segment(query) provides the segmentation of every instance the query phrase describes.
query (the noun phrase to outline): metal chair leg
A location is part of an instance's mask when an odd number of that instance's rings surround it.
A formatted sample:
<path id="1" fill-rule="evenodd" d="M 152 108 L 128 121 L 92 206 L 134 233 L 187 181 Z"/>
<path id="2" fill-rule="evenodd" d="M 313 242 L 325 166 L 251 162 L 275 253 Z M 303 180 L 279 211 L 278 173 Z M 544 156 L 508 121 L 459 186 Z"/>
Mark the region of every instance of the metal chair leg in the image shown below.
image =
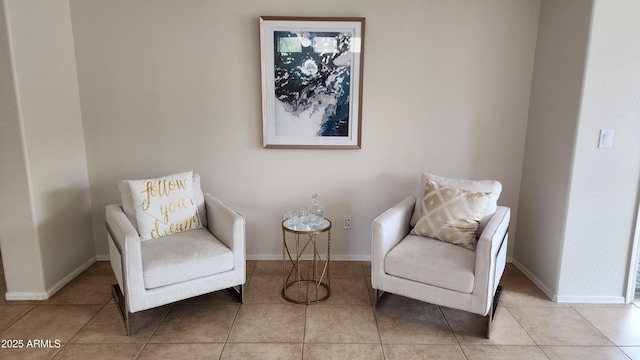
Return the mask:
<path id="1" fill-rule="evenodd" d="M 119 310 L 120 314 L 122 318 L 125 329 L 126 335 L 130 337 L 131 330 L 131 326 L 132 314 L 127 311 L 124 296 L 119 285 L 115 283 L 112 287 L 112 292 Z M 229 288 L 228 290 L 238 297 L 239 301 L 244 304 L 244 285 L 238 285 L 240 286 Z"/>
<path id="2" fill-rule="evenodd" d="M 375 296 L 376 300 L 375 307 L 377 308 L 382 300 L 385 298 L 388 293 L 377 289 L 375 289 Z"/>
<path id="3" fill-rule="evenodd" d="M 241 284 L 236 287 L 232 287 L 227 289 L 232 292 L 239 300 L 241 304 L 244 303 L 244 295 L 245 291 L 244 289 L 244 285 Z"/>
<path id="4" fill-rule="evenodd" d="M 112 285 L 112 291 L 117 305 L 123 320 L 124 325 L 127 337 L 130 335 L 130 324 L 131 320 L 130 318 L 131 314 L 127 311 L 124 296 L 118 284 Z"/>
<path id="5" fill-rule="evenodd" d="M 502 289 L 502 285 L 498 285 L 492 301 L 492 303 L 487 316 L 487 329 L 486 338 L 490 340 L 491 329 L 492 331 L 492 325 L 498 306 Z"/>

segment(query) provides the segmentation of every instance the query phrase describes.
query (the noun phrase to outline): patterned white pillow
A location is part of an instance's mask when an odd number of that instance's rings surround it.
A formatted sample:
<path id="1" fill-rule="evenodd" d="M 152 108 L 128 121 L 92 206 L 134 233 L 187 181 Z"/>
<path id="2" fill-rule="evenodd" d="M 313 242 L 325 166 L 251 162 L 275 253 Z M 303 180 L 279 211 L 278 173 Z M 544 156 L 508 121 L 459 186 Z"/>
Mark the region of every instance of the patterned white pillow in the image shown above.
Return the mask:
<path id="1" fill-rule="evenodd" d="M 475 248 L 476 233 L 490 198 L 491 192 L 476 192 L 440 185 L 428 179 L 421 204 L 420 216 L 411 234 L 429 237 L 457 245 L 471 250 Z"/>
<path id="2" fill-rule="evenodd" d="M 449 178 L 427 173 L 423 173 L 421 176 L 420 186 L 416 186 L 416 199 L 414 211 L 411 218 L 410 223 L 412 227 L 416 226 L 419 217 L 422 204 L 421 203 L 426 186 L 427 180 L 431 180 L 441 186 L 446 186 L 476 192 L 490 192 L 491 195 L 483 216 L 478 227 L 478 234 L 482 233 L 484 228 L 495 213 L 497 209 L 497 202 L 502 190 L 502 186 L 500 182 L 495 180 L 476 180 Z"/>
<path id="3" fill-rule="evenodd" d="M 202 223 L 196 202 L 193 185 L 193 172 L 189 171 L 154 179 L 134 180 L 128 180 L 133 203 L 138 230 L 142 240 L 148 240 L 183 231 L 201 228 Z"/>

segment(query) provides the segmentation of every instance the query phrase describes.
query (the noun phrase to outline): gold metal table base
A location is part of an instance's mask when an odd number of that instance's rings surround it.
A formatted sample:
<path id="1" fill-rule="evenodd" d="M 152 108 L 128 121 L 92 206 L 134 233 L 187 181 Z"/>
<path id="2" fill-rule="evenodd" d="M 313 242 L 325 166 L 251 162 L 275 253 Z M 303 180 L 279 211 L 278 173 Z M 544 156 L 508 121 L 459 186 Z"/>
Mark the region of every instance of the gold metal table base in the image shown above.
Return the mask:
<path id="1" fill-rule="evenodd" d="M 330 287 L 325 283 L 318 283 L 313 280 L 295 280 L 286 285 L 286 288 L 282 290 L 282 295 L 284 299 L 290 302 L 298 304 L 313 304 L 324 301 L 330 297 L 331 293 Z M 295 290 L 296 284 L 298 288 L 298 298 L 296 299 L 291 297 L 286 293 L 290 290 Z M 319 297 L 323 292 L 324 289 L 324 296 Z M 300 296 L 304 293 L 304 297 Z"/>
<path id="2" fill-rule="evenodd" d="M 306 227 L 294 224 L 288 225 L 283 221 L 283 276 L 282 295 L 287 301 L 298 304 L 314 304 L 324 301 L 331 296 L 330 281 L 330 245 L 331 239 L 330 232 L 331 224 L 329 220 L 323 219 L 322 223 L 315 227 Z M 327 250 L 325 259 L 323 259 L 318 248 L 318 234 L 327 234 Z M 290 248 L 287 242 L 287 233 L 295 234 L 295 250 Z M 308 248 L 313 252 L 312 260 L 302 260 L 303 255 Z"/>

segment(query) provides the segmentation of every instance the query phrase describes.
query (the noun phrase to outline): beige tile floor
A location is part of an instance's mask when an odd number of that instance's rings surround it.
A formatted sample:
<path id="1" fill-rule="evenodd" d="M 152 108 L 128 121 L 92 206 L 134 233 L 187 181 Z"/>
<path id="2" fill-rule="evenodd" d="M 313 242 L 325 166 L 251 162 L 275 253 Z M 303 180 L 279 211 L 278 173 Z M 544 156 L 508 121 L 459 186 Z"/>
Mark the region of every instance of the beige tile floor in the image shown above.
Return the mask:
<path id="1" fill-rule="evenodd" d="M 0 299 L 0 338 L 5 346 L 12 340 L 23 340 L 23 349 L 0 348 L 0 359 L 275 359 L 517 359 L 640 359 L 640 300 L 630 305 L 610 305 L 559 304 L 550 301 L 516 268 L 509 265 L 502 281 L 504 289 L 491 340 L 483 338 L 485 322 L 479 316 L 391 295 L 376 309 L 372 305 L 373 295 L 370 284 L 370 264 L 365 262 L 332 262 L 332 295 L 325 303 L 307 306 L 288 303 L 279 295 L 282 278 L 281 261 L 249 261 L 245 304 L 241 304 L 228 292 L 222 291 L 135 314 L 132 335 L 127 337 L 110 293 L 110 285 L 115 281 L 108 262 L 97 262 L 46 302 L 10 302 Z M 42 348 L 28 347 L 28 340 L 49 340 L 54 346 Z M 0 274 L 0 293 L 5 293 L 4 276 Z"/>

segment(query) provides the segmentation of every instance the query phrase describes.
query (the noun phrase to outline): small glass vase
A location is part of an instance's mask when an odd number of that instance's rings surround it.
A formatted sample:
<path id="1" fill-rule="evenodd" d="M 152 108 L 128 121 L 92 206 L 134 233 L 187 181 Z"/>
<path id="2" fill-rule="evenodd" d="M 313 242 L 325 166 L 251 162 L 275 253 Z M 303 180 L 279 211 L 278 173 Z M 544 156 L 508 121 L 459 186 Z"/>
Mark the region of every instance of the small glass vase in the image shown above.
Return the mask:
<path id="1" fill-rule="evenodd" d="M 320 225 L 324 216 L 324 207 L 320 203 L 320 198 L 318 194 L 314 194 L 312 197 L 312 203 L 308 209 L 308 213 L 310 220 L 311 225 Z"/>

